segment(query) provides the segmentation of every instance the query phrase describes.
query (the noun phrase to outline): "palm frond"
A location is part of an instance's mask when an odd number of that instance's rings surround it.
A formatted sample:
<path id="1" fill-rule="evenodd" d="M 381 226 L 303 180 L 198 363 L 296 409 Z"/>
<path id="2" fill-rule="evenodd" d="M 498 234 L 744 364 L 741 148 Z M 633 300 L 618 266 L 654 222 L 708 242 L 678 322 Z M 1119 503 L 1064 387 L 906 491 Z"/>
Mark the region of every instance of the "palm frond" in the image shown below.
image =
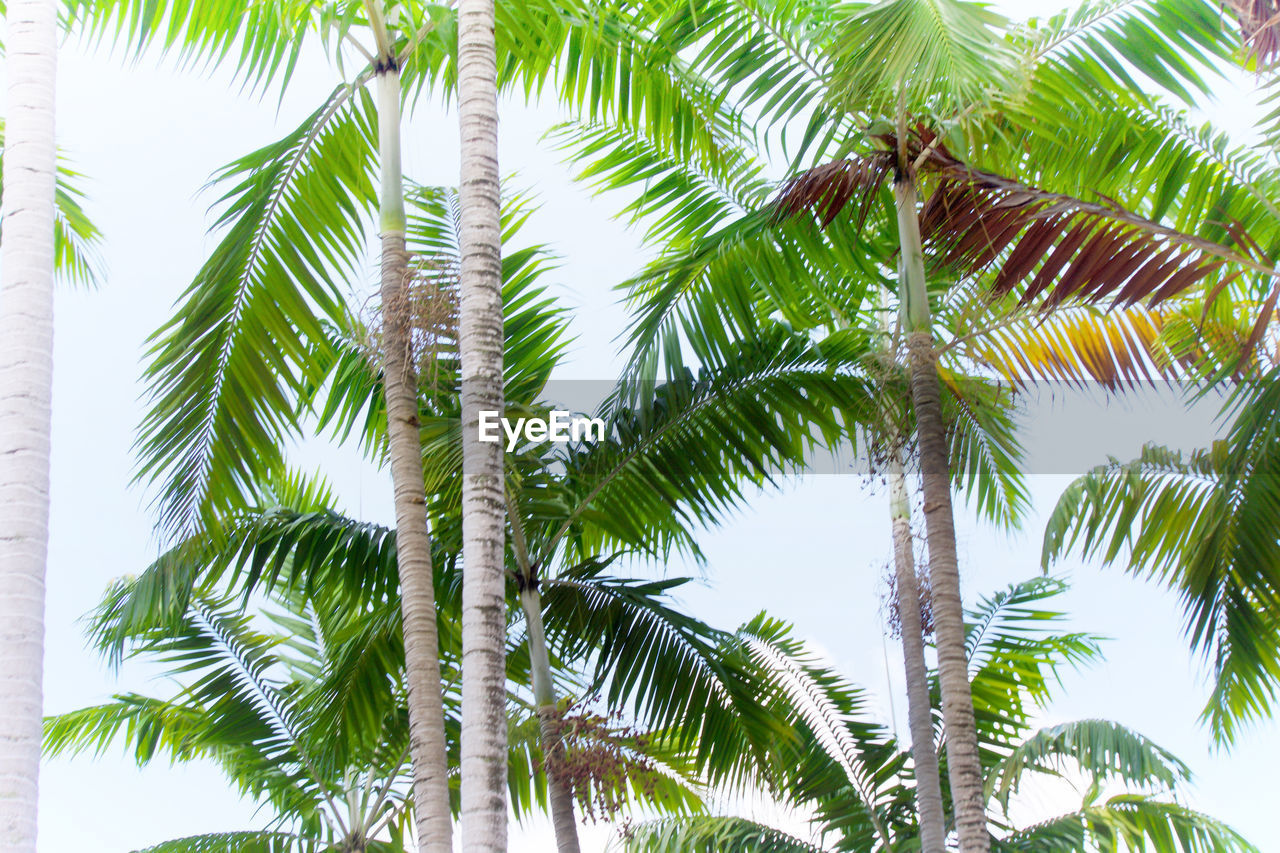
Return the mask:
<path id="1" fill-rule="evenodd" d="M 86 196 L 81 186 L 85 176 L 72 168 L 60 158 L 57 168 L 55 195 L 54 228 L 54 266 L 56 274 L 64 280 L 77 285 L 88 286 L 100 284 L 104 274 L 101 255 L 102 234 L 90 219 L 83 206 Z M 5 122 L 0 117 L 0 163 L 3 163 L 4 136 Z"/>
<path id="2" fill-rule="evenodd" d="M 986 784 L 988 797 L 994 797 L 1007 812 L 1010 799 L 1029 778 L 1028 771 L 1058 775 L 1074 768 L 1089 774 L 1098 786 L 1114 778 L 1136 788 L 1171 792 L 1181 783 L 1190 781 L 1191 771 L 1185 763 L 1141 734 L 1112 721 L 1089 719 L 1069 722 L 1041 729 L 1022 742 L 988 771 Z"/>
<path id="3" fill-rule="evenodd" d="M 1042 577 L 1012 585 L 994 595 L 986 596 L 966 615 L 967 651 L 980 750 L 986 767 L 993 766 L 1026 737 L 1034 713 L 1045 705 L 1064 667 L 1077 667 L 1096 661 L 1100 653 L 1097 637 L 1083 633 L 1062 633 L 1056 629 L 1065 614 L 1043 607 L 1040 603 L 1064 591 L 1065 583 L 1057 578 Z M 937 674 L 931 675 L 931 695 L 938 697 Z"/>
<path id="4" fill-rule="evenodd" d="M 1215 819 L 1176 803 L 1160 802 L 1134 795 L 1125 795 L 1110 799 L 1104 804 L 1091 806 L 1014 833 L 997 842 L 992 849 L 1041 853 L 1075 853 L 1082 850 L 1148 850 L 1172 853 L 1255 853 L 1258 849 L 1229 827 Z"/>
<path id="5" fill-rule="evenodd" d="M 668 594 L 683 580 L 641 581 L 605 576 L 602 564 L 582 564 L 544 582 L 544 601 L 549 641 L 565 659 L 581 659 L 589 653 L 594 662 L 594 681 L 609 708 L 628 706 L 649 732 L 669 732 L 676 748 L 692 751 L 692 762 L 712 781 L 735 785 L 745 780 L 757 763 L 764 763 L 772 743 L 787 736 L 785 725 L 759 705 L 759 686 L 747 661 L 737 652 L 731 636 L 706 625 L 674 608 Z"/>
<path id="6" fill-rule="evenodd" d="M 618 849 L 632 853 L 826 853 L 824 848 L 771 827 L 745 818 L 713 816 L 695 816 L 687 818 L 670 818 L 629 827 L 618 845 Z"/>
<path id="7" fill-rule="evenodd" d="M 316 853 L 321 849 L 317 844 L 311 843 L 287 833 L 267 831 L 217 833 L 174 839 L 136 851 L 134 853 Z"/>
<path id="8" fill-rule="evenodd" d="M 366 93 L 343 87 L 287 137 L 231 164 L 216 179 L 233 187 L 221 199 L 226 206 L 217 223 L 228 231 L 183 297 L 178 314 L 151 337 L 146 371 L 151 407 L 143 422 L 137 447 L 141 459 L 138 477 L 158 483 L 162 524 L 171 532 L 188 533 L 241 504 L 244 491 L 266 471 L 281 467 L 281 442 L 297 433 L 296 400 L 312 367 L 312 347 L 325 339 L 320 317 L 341 320 L 343 295 L 338 283 L 350 276 L 364 248 L 364 225 L 375 202 L 371 169 L 376 149 L 374 105 Z"/>
<path id="9" fill-rule="evenodd" d="M 81 29 L 94 41 L 110 40 L 137 55 L 153 45 L 175 54 L 184 66 L 210 66 L 231 57 L 237 75 L 252 87 L 263 87 L 273 82 L 288 83 L 311 24 L 323 5 L 313 0 L 298 0 L 266 4 L 241 0 L 175 0 L 171 2 L 132 0 L 109 0 L 105 2 L 75 0 L 67 5 L 72 29 Z"/>
<path id="10" fill-rule="evenodd" d="M 1016 73 L 1015 55 L 1004 35 L 1007 22 L 984 5 L 948 0 L 892 0 L 879 3 L 851 3 L 839 8 L 843 15 L 835 21 L 831 39 L 836 61 L 831 85 L 833 98 L 848 110 L 878 117 L 897 114 L 900 109 L 915 115 L 927 109 L 942 117 L 952 115 L 989 98 L 996 83 Z"/>

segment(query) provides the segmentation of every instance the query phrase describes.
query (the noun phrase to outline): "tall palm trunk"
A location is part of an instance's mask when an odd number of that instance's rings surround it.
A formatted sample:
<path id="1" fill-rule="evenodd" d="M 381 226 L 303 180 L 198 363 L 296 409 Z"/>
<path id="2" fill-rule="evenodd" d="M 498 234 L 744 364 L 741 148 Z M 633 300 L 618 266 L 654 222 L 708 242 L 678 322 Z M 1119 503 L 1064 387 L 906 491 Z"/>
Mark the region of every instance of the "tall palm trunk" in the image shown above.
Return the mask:
<path id="1" fill-rule="evenodd" d="M 526 583 L 520 594 L 521 604 L 526 618 L 534 696 L 540 723 L 540 745 L 544 756 L 549 797 L 558 853 L 581 853 L 573 804 L 573 792 L 556 768 L 564 749 L 559 726 L 558 698 L 555 693 L 541 612 L 542 606 L 536 581 Z"/>
<path id="2" fill-rule="evenodd" d="M 916 780 L 916 797 L 920 831 L 921 853 L 944 853 L 946 832 L 945 817 L 940 786 L 939 764 L 933 738 L 932 711 L 924 646 L 920 593 L 917 580 L 910 525 L 910 508 L 900 449 L 894 447 L 889 464 L 889 484 L 896 585 L 896 596 L 905 666 L 911 748 Z"/>
<path id="3" fill-rule="evenodd" d="M 452 853 L 452 831 L 436 608 L 430 535 L 427 520 L 418 409 L 416 369 L 412 355 L 412 318 L 408 288 L 408 260 L 405 244 L 405 217 L 400 149 L 400 77 L 388 50 L 378 74 L 381 185 L 380 189 L 381 295 L 383 310 L 384 390 L 386 401 L 389 454 L 393 485 L 406 666 L 416 826 L 419 849 L 425 853 Z"/>
<path id="4" fill-rule="evenodd" d="M 0 848 L 15 853 L 35 853 L 36 843 L 38 778 L 41 747 L 45 576 L 48 542 L 53 323 L 54 211 L 55 184 L 54 101 L 56 54 L 56 4 L 51 0 L 9 0 L 7 41 L 8 103 L 3 173 L 3 233 L 0 290 L 0 721 Z"/>
<path id="5" fill-rule="evenodd" d="M 467 852 L 506 851 L 507 819 L 506 793 L 507 749 L 505 704 L 504 475 L 501 444 L 480 441 L 480 413 L 503 411 L 503 311 L 500 250 L 500 186 L 497 159 L 497 92 L 494 0 L 459 0 L 458 85 L 461 154 L 460 207 L 461 283 L 459 337 L 462 374 L 463 512 L 462 715 L 461 738 L 462 832 Z"/>
<path id="6" fill-rule="evenodd" d="M 903 162 L 894 183 L 901 256 L 900 286 L 909 358 L 911 392 L 917 423 L 936 642 L 947 747 L 948 770 L 955 820 L 962 853 L 988 853 L 990 846 L 984 806 L 983 783 L 965 649 L 965 635 L 950 487 L 950 469 L 933 340 L 919 224 L 915 178 Z"/>

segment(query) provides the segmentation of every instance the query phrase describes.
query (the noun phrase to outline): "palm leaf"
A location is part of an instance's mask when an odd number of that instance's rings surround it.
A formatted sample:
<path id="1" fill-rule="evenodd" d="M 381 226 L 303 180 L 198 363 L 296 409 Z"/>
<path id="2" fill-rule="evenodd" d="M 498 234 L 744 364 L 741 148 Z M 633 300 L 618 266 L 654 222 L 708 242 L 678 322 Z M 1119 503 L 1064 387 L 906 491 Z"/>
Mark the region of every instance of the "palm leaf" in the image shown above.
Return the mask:
<path id="1" fill-rule="evenodd" d="M 1119 780 L 1133 787 L 1172 791 L 1181 783 L 1190 781 L 1190 769 L 1178 758 L 1139 733 L 1112 721 L 1091 719 L 1074 721 L 1040 729 L 1022 742 L 988 772 L 986 782 L 988 797 L 994 797 L 1007 814 L 1010 799 L 1027 780 L 1028 771 L 1058 775 L 1070 768 L 1076 768 L 1090 775 L 1098 786 L 1111 779 Z"/>
<path id="2" fill-rule="evenodd" d="M 1034 851 L 1044 853 L 1090 850 L 1148 850 L 1172 853 L 1253 853 L 1258 849 L 1229 827 L 1217 820 L 1178 804 L 1155 801 L 1131 794 L 1112 798 L 1102 805 L 1091 806 L 1012 834 L 997 842 L 994 848 L 1005 851 Z"/>
<path id="3" fill-rule="evenodd" d="M 686 818 L 670 818 L 629 827 L 618 848 L 629 853 L 825 853 L 823 848 L 763 824 L 744 818 L 712 816 L 697 816 Z"/>
<path id="4" fill-rule="evenodd" d="M 85 177 L 64 162 L 58 162 L 55 195 L 54 248 L 54 264 L 56 273 L 65 280 L 80 285 L 95 285 L 102 282 L 103 272 L 100 250 L 102 234 L 89 218 L 82 205 L 86 197 L 79 184 Z M 4 133 L 4 121 L 0 118 L 0 163 L 3 163 Z"/>
<path id="5" fill-rule="evenodd" d="M 341 86 L 324 106 L 283 139 L 231 164 L 217 179 L 234 186 L 222 199 L 227 206 L 218 222 L 229 230 L 184 295 L 178 314 L 152 336 L 146 375 L 152 406 L 141 427 L 139 476 L 160 483 L 161 522 L 171 531 L 188 532 L 242 502 L 244 492 L 267 471 L 280 467 L 282 440 L 296 434 L 295 401 L 311 368 L 312 346 L 325 338 L 319 317 L 342 318 L 342 295 L 336 282 L 350 276 L 363 250 L 364 225 L 375 201 L 371 171 L 376 144 L 371 98 Z"/>
<path id="6" fill-rule="evenodd" d="M 316 853 L 320 848 L 315 844 L 307 842 L 291 834 L 268 831 L 218 833 L 174 839 L 136 851 L 134 853 Z"/>
<path id="7" fill-rule="evenodd" d="M 996 84 L 1015 72 L 1014 54 L 1003 34 L 1008 22 L 982 5 L 951 0 L 892 0 L 880 3 L 856 3 L 840 8 L 843 16 L 836 20 L 831 42 L 836 61 L 831 87 L 834 98 L 849 110 L 877 117 L 896 114 L 900 109 L 914 115 L 926 108 L 943 117 L 985 101 Z"/>

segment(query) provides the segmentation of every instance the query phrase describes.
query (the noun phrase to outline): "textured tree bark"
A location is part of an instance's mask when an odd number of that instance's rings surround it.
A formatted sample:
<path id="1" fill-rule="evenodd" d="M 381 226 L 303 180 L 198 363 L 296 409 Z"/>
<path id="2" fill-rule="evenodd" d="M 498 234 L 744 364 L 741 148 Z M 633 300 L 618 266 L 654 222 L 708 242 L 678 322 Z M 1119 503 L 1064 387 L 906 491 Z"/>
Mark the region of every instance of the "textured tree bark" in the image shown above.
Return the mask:
<path id="1" fill-rule="evenodd" d="M 920 831 L 921 853 L 944 853 L 946 833 L 945 814 L 941 793 L 939 764 L 933 738 L 932 712 L 925 654 L 919 592 L 910 525 L 910 507 L 900 451 L 895 448 L 889 464 L 889 482 L 897 600 L 905 665 L 911 747 L 916 779 L 916 797 Z"/>
<path id="2" fill-rule="evenodd" d="M 54 105 L 56 59 L 56 4 L 50 0 L 9 0 L 7 42 L 8 105 L 3 171 L 3 232 L 0 289 L 0 848 L 17 853 L 36 851 L 38 779 L 41 748 L 45 578 L 48 545 L 52 377 L 55 168 Z"/>
<path id="3" fill-rule="evenodd" d="M 541 613 L 540 595 L 536 586 L 527 586 L 520 594 L 521 604 L 526 617 L 534 695 L 540 721 L 540 743 L 547 767 L 547 784 L 558 853 L 581 853 L 574 810 L 573 793 L 566 781 L 554 772 L 555 763 L 562 756 L 564 747 L 559 728 L 558 710 Z"/>
<path id="4" fill-rule="evenodd" d="M 462 836 L 466 853 L 507 850 L 505 669 L 504 476 L 501 444 L 479 441 L 479 413 L 503 411 L 503 311 L 500 251 L 500 186 L 497 159 L 497 102 L 494 0 L 459 0 L 458 80 L 461 157 L 460 204 L 461 283 L 459 337 L 462 374 L 463 651 L 461 744 Z"/>
<path id="5" fill-rule="evenodd" d="M 405 246 L 405 218 L 400 150 L 400 85 L 398 71 L 391 67 L 378 75 L 381 179 L 380 197 L 381 263 L 381 295 L 383 310 L 383 359 L 389 453 L 393 487 L 407 681 L 416 830 L 422 853 L 452 853 L 452 824 L 431 543 L 427 519 L 418 410 L 416 369 L 412 355 L 412 318 L 407 284 L 408 258 Z"/>
<path id="6" fill-rule="evenodd" d="M 988 853 L 991 846 L 986 824 L 983 783 L 965 649 L 965 635 L 950 487 L 950 469 L 933 342 L 914 180 L 907 171 L 897 177 L 894 188 L 900 239 L 902 304 L 907 336 L 911 389 L 919 444 L 934 621 L 953 810 L 962 853 Z"/>

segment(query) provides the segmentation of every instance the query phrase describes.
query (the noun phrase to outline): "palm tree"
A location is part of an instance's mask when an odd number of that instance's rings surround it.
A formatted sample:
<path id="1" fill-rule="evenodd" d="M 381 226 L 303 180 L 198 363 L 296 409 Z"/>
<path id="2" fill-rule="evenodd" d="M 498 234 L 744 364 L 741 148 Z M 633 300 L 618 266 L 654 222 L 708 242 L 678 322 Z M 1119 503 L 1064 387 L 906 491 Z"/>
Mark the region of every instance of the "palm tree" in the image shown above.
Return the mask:
<path id="1" fill-rule="evenodd" d="M 557 729 L 562 711 L 550 665 L 554 641 L 571 643 L 561 656 L 578 657 L 585 653 L 583 631 L 613 650 L 596 660 L 597 678 L 621 685 L 631 683 L 630 670 L 641 660 L 660 665 L 653 639 L 640 622 L 629 629 L 655 648 L 641 655 L 617 633 L 623 626 L 585 612 L 594 606 L 631 626 L 634 618 L 617 608 L 634 594 L 608 585 L 599 570 L 625 551 L 637 551 L 663 561 L 674 547 L 693 548 L 692 524 L 715 522 L 722 506 L 742 499 L 741 484 L 803 465 L 807 443 L 795 437 L 817 427 L 831 436 L 839 430 L 836 410 L 856 419 L 871 408 L 863 379 L 830 375 L 833 357 L 853 357 L 842 349 L 819 353 L 799 337 L 778 329 L 734 353 L 734 359 L 659 385 L 622 386 L 596 411 L 608 438 L 526 445 L 507 455 L 505 487 L 512 546 L 506 563 L 523 611 L 533 687 L 543 732 L 542 751 L 554 767 L 560 748 Z M 566 319 L 535 282 L 545 268 L 538 249 L 513 248 L 509 242 L 528 214 L 518 199 L 505 209 L 506 409 L 513 416 L 544 415 L 556 405 L 542 398 L 562 350 Z M 455 359 L 440 351 L 434 390 L 425 391 L 424 450 L 432 480 L 441 486 L 432 499 L 433 515 L 454 520 L 459 512 L 457 434 L 463 424 L 450 376 Z M 378 408 L 375 382 L 360 377 L 363 360 L 358 356 L 331 366 L 328 399 L 314 402 L 349 428 L 355 417 Z M 412 197 L 424 214 L 413 221 L 416 240 L 439 247 L 459 246 L 456 195 L 420 190 Z M 560 848 L 577 848 L 572 785 L 549 771 L 547 787 Z M 713 435 L 739 435 L 708 459 L 703 450 Z M 685 718 L 661 716 L 645 720 L 654 729 L 670 728 Z M 457 256 L 442 248 L 436 256 L 441 269 L 457 269 Z M 689 706 L 660 703 L 664 715 Z M 559 606 L 543 609 L 547 593 Z M 696 679 L 696 672 L 677 673 L 684 680 Z M 609 694 L 611 705 L 625 696 Z"/>
<path id="2" fill-rule="evenodd" d="M 1099 644 L 1093 636 L 1054 630 L 1062 615 L 1046 609 L 1046 600 L 1064 588 L 1053 578 L 1040 578 L 1010 587 L 984 600 L 969 614 L 968 649 L 984 775 L 984 800 L 991 805 L 997 835 L 992 846 L 1001 851 L 1085 851 L 1126 849 L 1253 851 L 1257 849 L 1221 822 L 1183 806 L 1175 797 L 1191 777 L 1186 764 L 1142 735 L 1110 720 L 1088 719 L 1035 729 L 1031 717 L 1049 701 L 1052 687 L 1063 669 L 1099 660 Z M 792 673 L 794 689 L 812 697 L 806 742 L 790 764 L 787 803 L 813 816 L 814 842 L 747 819 L 699 815 L 665 819 L 634 829 L 621 847 L 635 853 L 687 851 L 807 853 L 904 849 L 918 838 L 909 803 L 914 780 L 900 772 L 905 760 L 883 727 L 867 721 L 865 694 L 831 671 L 784 630 L 758 621 L 743 630 L 776 670 Z M 1045 777 L 1074 776 L 1084 778 L 1079 808 L 1021 827 L 1009 819 L 1011 801 Z M 1102 786 L 1117 784 L 1125 790 L 1100 801 Z M 935 671 L 930 677 L 935 692 L 941 679 Z"/>
<path id="3" fill-rule="evenodd" d="M 297 405 L 328 353 L 323 318 L 340 323 L 348 309 L 340 283 L 357 276 L 365 235 L 376 208 L 383 245 L 383 318 L 389 429 L 386 436 L 410 594 L 404 597 L 414 676 L 414 764 L 422 783 L 420 842 L 444 850 L 449 846 L 436 689 L 430 571 L 412 405 L 413 371 L 401 355 L 413 333 L 400 313 L 406 268 L 399 159 L 400 93 L 458 82 L 467 144 L 477 128 L 492 135 L 496 106 L 492 9 L 452 10 L 426 3 L 235 3 L 217 8 L 124 1 L 72 4 L 72 14 L 95 35 L 128 40 L 140 50 L 155 42 L 190 59 L 234 59 L 237 75 L 258 89 L 288 86 L 299 54 L 311 40 L 322 42 L 347 80 L 295 132 L 231 164 L 217 178 L 230 185 L 219 222 L 226 234 L 186 293 L 176 317 L 153 336 L 147 375 L 154 397 L 139 440 L 140 476 L 161 484 L 160 515 L 166 530 L 182 537 L 240 503 L 249 485 L 281 464 L 285 437 L 299 434 L 303 417 Z M 620 2 L 584 18 L 574 4 L 547 2 L 504 17 L 503 85 L 522 84 L 528 93 L 556 72 L 563 98 L 581 110 L 623 122 L 674 119 L 678 128 L 693 107 L 681 94 L 671 98 L 671 61 L 642 56 L 619 63 L 617 55 L 647 44 L 648 13 Z M 490 461 L 468 475 L 471 569 L 481 573 L 467 592 L 480 597 L 465 617 L 478 657 L 470 679 L 488 684 L 488 714 L 468 723 L 469 740 L 492 749 L 468 750 L 468 778 L 490 757 L 488 775 L 474 785 L 480 846 L 496 844 L 504 824 L 498 752 L 500 703 L 502 506 L 497 447 L 478 442 L 473 428 L 463 433 L 467 459 Z M 496 166 L 491 149 L 464 156 L 464 287 L 458 336 L 464 342 L 468 411 L 500 410 L 501 348 Z M 613 88 L 585 104 L 577 81 L 586 76 Z M 381 166 L 381 185 L 370 180 L 375 160 Z M 487 203 L 490 216 L 471 222 Z M 460 52 L 449 35 L 461 31 Z M 594 28 L 608 21 L 604 39 Z M 365 90 L 376 79 L 376 98 Z M 431 248 L 407 245 L 410 254 Z M 354 59 L 357 74 L 344 73 Z"/>
<path id="4" fill-rule="evenodd" d="M 950 771 L 964 850 L 986 850 L 980 776 L 964 674 L 962 617 L 949 490 L 950 469 L 938 390 L 933 321 L 935 290 L 927 286 L 924 248 L 933 250 L 933 277 L 994 275 L 982 285 L 1003 296 L 1031 278 L 1022 301 L 1050 309 L 1071 298 L 1162 299 L 1203 280 L 1230 282 L 1220 271 L 1224 260 L 1238 271 L 1271 275 L 1240 231 L 1213 224 L 1187 200 L 1207 198 L 1201 184 L 1182 196 L 1177 189 L 1189 182 L 1178 144 L 1181 134 L 1125 74 L 1112 79 L 1116 51 L 1176 95 L 1206 87 L 1197 70 L 1230 54 L 1230 39 L 1208 23 L 1213 13 L 1202 4 L 1136 4 L 1057 17 L 1046 26 L 1007 33 L 1001 20 L 971 3 L 898 1 L 837 12 L 820 7 L 726 3 L 700 58 L 726 92 L 742 95 L 742 107 L 758 109 L 766 129 L 807 118 L 797 159 L 821 156 L 832 147 L 867 148 L 866 153 L 815 167 L 789 182 L 771 212 L 756 203 L 740 223 L 719 229 L 705 217 L 727 212 L 723 198 L 703 205 L 674 198 L 677 180 L 669 179 L 632 208 L 661 211 L 658 232 L 682 234 L 693 264 L 659 266 L 661 283 L 639 291 L 649 304 L 635 328 L 641 364 L 669 350 L 676 340 L 719 341 L 735 333 L 742 304 L 731 297 L 715 308 L 709 269 L 739 264 L 727 277 L 758 274 L 778 311 L 792 324 L 824 304 L 795 294 L 783 277 L 828 244 L 792 234 L 773 245 L 749 237 L 800 211 L 815 210 L 829 227 L 851 206 L 859 228 L 842 230 L 844 275 L 875 265 L 847 259 L 864 225 L 887 229 L 895 241 L 901 319 L 910 360 L 943 677 L 944 708 L 953 737 Z M 1117 139 L 1142 140 L 1131 160 L 1145 177 L 1134 182 L 1111 161 Z M 1083 202 L 1067 192 L 1050 192 L 1029 182 L 1121 197 L 1133 207 Z M 1059 156 L 1062 136 L 1093 138 L 1084 128 L 1104 127 L 1098 149 L 1075 145 L 1067 158 Z M 749 172 L 732 176 L 730 202 L 759 195 Z M 734 162 L 730 155 L 720 162 L 699 160 L 694 187 Z M 1061 93 L 1078 90 L 1097 93 L 1097 109 L 1063 108 L 1080 100 Z M 616 166 L 588 167 L 593 175 L 614 167 L 623 182 L 653 173 Z M 685 313 L 674 308 L 691 290 L 707 297 Z M 984 160 L 1025 176 L 1017 181 L 979 167 Z M 884 206 L 880 187 L 892 176 L 893 194 Z M 757 62 L 736 62 L 740 50 Z M 1100 263 L 1115 254 L 1124 263 Z"/>
<path id="5" fill-rule="evenodd" d="M 531 670 L 505 676 L 532 682 L 543 731 L 541 751 L 554 769 L 563 704 L 551 662 L 593 660 L 591 687 L 575 688 L 574 700 L 603 690 L 611 708 L 635 699 L 633 711 L 649 730 L 686 733 L 670 737 L 675 755 L 695 750 L 690 765 L 724 777 L 765 752 L 783 723 L 753 710 L 759 690 L 733 665 L 712 662 L 722 638 L 657 600 L 673 583 L 645 584 L 607 576 L 603 569 L 626 550 L 663 560 L 673 547 L 693 548 L 692 525 L 716 521 L 726 507 L 742 500 L 745 485 L 802 465 L 809 443 L 796 437 L 817 426 L 832 436 L 839 431 L 836 407 L 855 420 L 871 409 L 866 381 L 831 374 L 832 359 L 854 357 L 843 348 L 820 352 L 799 336 L 777 329 L 738 351 L 734 360 L 659 386 L 620 387 L 597 413 L 611 425 L 607 441 L 525 446 L 508 457 L 507 485 L 513 531 L 509 573 L 525 611 L 523 632 L 509 648 L 527 648 Z M 180 609 L 198 583 L 211 583 L 230 567 L 244 566 L 243 583 L 273 588 L 285 572 L 291 583 L 319 589 L 358 583 L 376 569 L 379 580 L 363 591 L 374 599 L 395 588 L 395 569 L 384 558 L 390 532 L 327 516 L 272 511 L 255 515 L 228 514 L 214 531 L 193 537 L 132 584 L 120 624 Z M 550 265 L 545 250 L 513 242 L 530 212 L 518 198 L 504 209 L 505 384 L 509 413 L 528 415 L 554 406 L 542 398 L 563 348 L 566 319 L 538 282 Z M 427 355 L 420 405 L 437 554 L 448 566 L 461 551 L 456 340 L 415 343 L 415 360 Z M 306 405 L 321 413 L 319 426 L 345 438 L 357 429 L 365 446 L 380 447 L 386 426 L 379 360 L 370 360 L 367 331 L 349 316 L 347 329 L 333 328 L 333 341 Z M 459 234 L 457 193 L 414 185 L 408 194 L 407 232 L 411 244 L 429 247 L 432 292 L 446 300 L 457 290 Z M 589 792 L 548 771 L 546 778 L 561 847 L 577 844 L 572 800 L 590 805 Z M 708 436 L 745 434 L 711 457 L 702 452 Z M 443 613 L 458 612 L 452 594 L 436 591 Z M 754 718 L 758 732 L 734 721 Z M 120 635 L 108 645 L 118 651 Z"/>
<path id="6" fill-rule="evenodd" d="M 246 613 L 239 599 L 197 590 L 179 620 L 134 627 L 124 656 L 158 662 L 181 687 L 171 697 L 123 693 L 107 702 L 51 717 L 45 723 L 45 744 L 51 756 L 102 751 L 122 741 L 141 767 L 164 757 L 172 761 L 212 760 L 241 793 L 258 802 L 271 816 L 266 828 L 174 839 L 147 849 L 155 851 L 333 851 L 337 853 L 406 853 L 413 849 L 410 819 L 414 779 L 407 762 L 410 737 L 403 677 L 389 679 L 390 707 L 377 707 L 375 697 L 348 688 L 354 675 L 345 645 L 391 615 L 385 605 L 371 613 L 351 610 L 339 595 L 316 598 L 279 592 L 258 612 Z M 128 594 L 128 580 L 110 589 L 102 608 Z M 386 647 L 376 647 L 365 654 L 388 654 Z M 360 729 L 345 724 L 360 719 Z"/>
<path id="7" fill-rule="evenodd" d="M 57 5 L 49 0 L 20 0 L 7 6 L 9 40 L 6 46 L 8 77 L 7 136 L 3 172 L 5 194 L 0 291 L 0 595 L 5 603 L 4 629 L 0 632 L 1 760 L 5 768 L 0 775 L 0 839 L 9 850 L 35 851 L 40 744 L 38 722 L 41 717 L 45 578 L 48 541 L 55 237 L 56 153 L 54 139 L 54 99 L 57 23 Z"/>
<path id="8" fill-rule="evenodd" d="M 412 833 L 413 779 L 407 764 L 410 739 L 394 530 L 349 519 L 331 509 L 332 497 L 323 484 L 291 476 L 261 486 L 263 507 L 239 511 L 217 532 L 188 539 L 137 576 L 115 583 L 90 621 L 92 643 L 115 665 L 134 657 L 160 662 L 181 686 L 174 696 L 121 695 L 104 704 L 53 717 L 46 722 L 46 744 L 53 753 L 100 752 L 122 738 L 142 765 L 163 756 L 180 761 L 212 759 L 240 791 L 259 801 L 273 816 L 266 830 L 176 840 L 156 850 L 405 850 Z M 632 732 L 597 726 L 574 742 L 578 751 L 605 744 L 622 764 L 617 774 L 578 775 L 582 799 L 683 812 L 699 804 L 677 753 Z M 736 678 L 727 650 L 717 647 L 718 632 L 670 608 L 669 583 L 648 586 L 609 579 L 597 569 L 577 572 L 575 591 L 558 599 L 572 611 L 588 588 L 625 600 L 629 619 L 615 621 L 614 630 L 629 622 L 666 635 L 666 653 L 682 649 L 702 657 L 683 672 L 719 671 Z M 538 712 L 519 687 L 530 682 L 530 650 L 518 635 L 508 657 L 504 720 L 516 735 L 509 749 L 511 804 L 522 815 L 545 801 L 550 776 L 543 770 L 536 727 Z M 442 646 L 451 779 L 458 779 L 461 639 L 456 630 L 446 632 Z M 438 543 L 437 593 L 443 623 L 457 625 L 461 604 L 457 563 L 460 540 L 457 523 L 445 526 L 450 542 Z M 551 679 L 562 688 L 592 693 L 577 671 L 600 647 L 599 637 L 583 632 L 562 647 L 577 650 L 578 657 L 551 656 Z M 251 579 L 255 608 L 249 611 L 235 573 L 251 565 L 265 572 Z M 728 684 L 745 710 L 759 690 L 744 672 L 742 685 Z M 669 668 L 639 692 L 652 699 L 671 687 Z M 639 637 L 620 643 L 631 648 L 645 642 Z M 574 624 L 600 630 L 599 624 L 581 620 Z"/>

